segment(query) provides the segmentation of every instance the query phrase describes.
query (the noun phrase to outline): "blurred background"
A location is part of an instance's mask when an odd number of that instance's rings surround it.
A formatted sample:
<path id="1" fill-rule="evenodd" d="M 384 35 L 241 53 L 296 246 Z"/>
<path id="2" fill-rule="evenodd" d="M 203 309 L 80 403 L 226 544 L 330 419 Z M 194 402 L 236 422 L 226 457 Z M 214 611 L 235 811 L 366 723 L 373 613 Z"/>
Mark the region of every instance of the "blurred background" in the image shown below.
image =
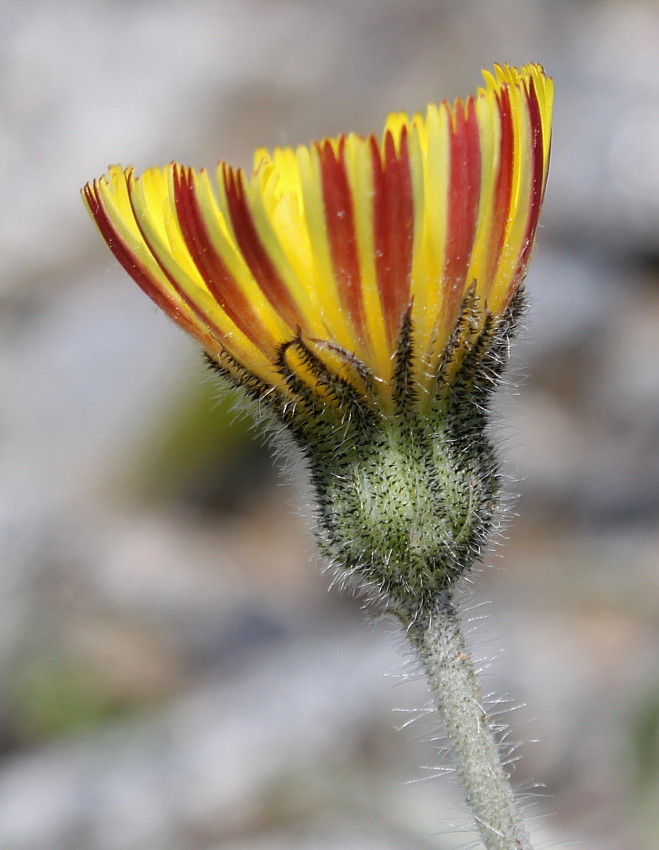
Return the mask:
<path id="1" fill-rule="evenodd" d="M 659 845 L 659 3 L 648 0 L 470 0 L 5 0 L 0 5 L 0 268 L 0 541 L 0 850 L 451 850 L 471 841 L 457 781 L 437 774 L 444 760 L 428 717 L 399 730 L 428 701 L 423 682 L 406 675 L 406 655 L 392 623 L 367 621 L 358 601 L 330 590 L 314 554 L 295 486 L 282 485 L 270 452 L 217 392 L 194 345 L 164 319 L 117 265 L 86 216 L 77 189 L 115 161 L 141 168 L 173 159 L 207 167 L 220 158 L 248 166 L 255 146 L 296 143 L 347 130 L 379 131 L 386 113 L 472 92 L 492 62 L 542 62 L 556 81 L 556 118 L 549 188 L 529 284 L 531 307 L 509 379 L 522 389 L 503 392 L 501 439 L 516 500 L 505 545 L 476 578 L 471 598 L 475 655 L 496 658 L 485 674 L 485 688 L 512 699 L 513 738 L 524 742 L 514 779 L 519 786 L 546 785 L 529 810 L 539 843 L 602 850 L 651 850 Z"/>

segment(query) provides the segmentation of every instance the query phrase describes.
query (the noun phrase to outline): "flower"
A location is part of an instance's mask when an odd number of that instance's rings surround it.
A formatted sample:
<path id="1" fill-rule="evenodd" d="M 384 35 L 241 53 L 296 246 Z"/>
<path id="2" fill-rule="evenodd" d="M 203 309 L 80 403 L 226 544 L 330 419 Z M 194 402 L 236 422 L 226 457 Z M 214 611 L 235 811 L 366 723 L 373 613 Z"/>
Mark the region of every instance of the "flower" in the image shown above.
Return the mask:
<path id="1" fill-rule="evenodd" d="M 522 286 L 536 230 L 548 172 L 553 84 L 538 64 L 520 68 L 496 65 L 474 97 L 428 106 L 425 115 L 390 114 L 381 138 L 351 134 L 292 149 L 258 150 L 251 176 L 222 162 L 214 175 L 172 163 L 136 176 L 132 168 L 110 167 L 109 174 L 84 186 L 82 197 L 115 257 L 149 296 L 204 347 L 211 365 L 260 404 L 266 426 L 290 438 L 305 460 L 315 501 L 318 541 L 341 582 L 347 580 L 400 619 L 426 673 L 433 697 L 455 751 L 467 798 L 487 848 L 530 847 L 488 719 L 452 598 L 454 583 L 479 560 L 496 524 L 500 485 L 496 455 L 489 434 L 489 401 L 503 370 L 522 299 Z"/>
<path id="2" fill-rule="evenodd" d="M 421 410 L 448 375 L 441 367 L 467 296 L 471 304 L 471 335 L 484 325 L 487 316 L 500 320 L 523 280 L 537 224 L 548 169 L 552 85 L 539 65 L 527 65 L 518 70 L 504 65 L 484 74 L 485 86 L 467 100 L 428 106 L 425 115 L 390 114 L 381 138 L 351 134 L 301 147 L 256 151 L 252 175 L 220 162 L 215 175 L 174 163 L 136 176 L 132 168 L 110 167 L 108 174 L 83 187 L 87 207 L 116 258 L 149 296 L 217 360 L 228 375 L 263 394 L 270 389 L 290 402 L 299 383 L 323 395 L 314 370 L 326 371 L 326 381 L 347 381 L 371 404 L 388 414 L 394 405 L 396 357 L 405 320 L 414 336 L 413 380 Z"/>
<path id="3" fill-rule="evenodd" d="M 257 151 L 251 176 L 220 162 L 215 176 L 174 163 L 141 174 L 117 166 L 82 189 L 87 207 L 114 255 L 144 291 L 178 324 L 204 346 L 211 365 L 260 404 L 269 425 L 283 423 L 307 461 L 316 498 L 319 542 L 344 575 L 355 575 L 405 619 L 423 609 L 480 557 L 496 516 L 499 485 L 496 458 L 488 436 L 488 401 L 506 362 L 547 178 L 553 85 L 539 64 L 521 67 L 496 66 L 474 97 L 428 106 L 425 115 L 390 114 L 381 139 L 350 134 L 300 147 Z"/>

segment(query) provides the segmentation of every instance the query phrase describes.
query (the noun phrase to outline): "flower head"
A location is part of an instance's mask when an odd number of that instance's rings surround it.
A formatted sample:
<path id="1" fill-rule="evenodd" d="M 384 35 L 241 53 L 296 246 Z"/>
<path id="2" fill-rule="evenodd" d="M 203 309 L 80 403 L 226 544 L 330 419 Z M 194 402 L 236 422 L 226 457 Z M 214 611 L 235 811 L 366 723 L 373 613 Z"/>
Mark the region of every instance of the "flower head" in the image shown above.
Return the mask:
<path id="1" fill-rule="evenodd" d="M 485 86 L 468 99 L 428 106 L 425 115 L 390 114 L 381 137 L 350 134 L 305 146 L 256 152 L 252 175 L 221 162 L 214 174 L 173 163 L 136 176 L 132 168 L 111 167 L 107 175 L 86 185 L 82 196 L 114 255 L 145 292 L 238 381 L 293 401 L 300 384 L 323 396 L 322 385 L 337 379 L 350 385 L 373 406 L 387 413 L 394 405 L 396 358 L 406 321 L 415 339 L 411 371 L 421 409 L 447 378 L 444 360 L 466 298 L 470 300 L 471 335 L 481 328 L 488 317 L 500 319 L 522 283 L 539 215 L 548 168 L 552 85 L 537 64 L 517 69 L 505 66 L 485 74 Z"/>
<path id="2" fill-rule="evenodd" d="M 549 156 L 552 84 L 538 64 L 517 69 L 497 66 L 474 97 L 429 107 L 424 115 L 390 114 L 381 138 L 351 134 L 301 147 L 258 151 L 251 176 L 220 162 L 214 175 L 173 163 L 141 174 L 116 166 L 82 190 L 87 207 L 115 256 L 147 294 L 204 347 L 212 364 L 230 381 L 242 387 L 287 428 L 308 461 L 318 506 L 319 538 L 324 549 L 345 574 L 357 574 L 400 611 L 421 606 L 479 558 L 493 522 L 499 485 L 496 462 L 487 434 L 487 401 L 505 362 L 545 187 Z"/>

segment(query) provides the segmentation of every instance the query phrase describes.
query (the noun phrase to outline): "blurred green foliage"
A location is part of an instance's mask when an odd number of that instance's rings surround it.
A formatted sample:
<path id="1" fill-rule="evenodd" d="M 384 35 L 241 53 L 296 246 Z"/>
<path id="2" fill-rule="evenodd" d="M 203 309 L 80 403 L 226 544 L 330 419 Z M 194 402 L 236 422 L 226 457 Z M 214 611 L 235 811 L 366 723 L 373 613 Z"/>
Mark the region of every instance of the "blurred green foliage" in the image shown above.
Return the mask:
<path id="1" fill-rule="evenodd" d="M 149 499 L 173 499 L 184 502 L 194 508 L 216 512 L 233 511 L 271 476 L 273 466 L 270 452 L 255 433 L 252 419 L 240 409 L 240 398 L 234 391 L 220 386 L 217 379 L 188 380 L 137 448 L 140 460 L 131 473 L 137 491 Z M 134 480 L 137 469 L 140 477 Z"/>
<path id="2" fill-rule="evenodd" d="M 633 778 L 632 791 L 633 805 L 635 809 L 633 820 L 639 827 L 641 846 L 650 850 L 656 849 L 659 832 L 659 684 L 655 681 L 653 687 L 641 702 L 634 716 L 631 728 L 631 747 Z"/>
<path id="3" fill-rule="evenodd" d="M 46 738 L 54 737 L 78 729 L 94 726 L 120 714 L 122 708 L 111 697 L 100 681 L 95 681 L 87 669 L 82 669 L 71 660 L 63 656 L 54 655 L 35 658 L 23 667 L 14 680 L 8 696 L 9 708 L 9 736 L 14 743 L 31 744 Z"/>

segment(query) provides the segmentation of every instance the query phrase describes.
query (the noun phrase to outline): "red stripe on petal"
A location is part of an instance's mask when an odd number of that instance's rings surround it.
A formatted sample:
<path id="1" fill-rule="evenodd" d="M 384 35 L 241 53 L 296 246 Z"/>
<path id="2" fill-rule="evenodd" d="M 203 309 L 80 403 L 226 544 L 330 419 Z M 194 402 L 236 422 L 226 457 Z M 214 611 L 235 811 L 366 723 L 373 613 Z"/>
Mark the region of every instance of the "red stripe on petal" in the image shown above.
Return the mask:
<path id="1" fill-rule="evenodd" d="M 499 156 L 498 172 L 493 201 L 493 211 L 490 251 L 490 262 L 488 266 L 488 280 L 492 279 L 500 259 L 504 247 L 511 200 L 514 159 L 514 132 L 508 88 L 504 87 L 499 94 L 498 98 L 499 110 L 501 121 L 501 134 Z"/>
<path id="2" fill-rule="evenodd" d="M 540 213 L 544 188 L 544 156 L 542 122 L 539 104 L 533 78 L 529 82 L 529 89 L 526 95 L 528 105 L 530 126 L 530 144 L 532 161 L 531 168 L 531 179 L 529 201 L 530 207 L 525 239 L 520 259 L 520 264 L 516 281 L 525 268 L 532 247 Z"/>
<path id="3" fill-rule="evenodd" d="M 242 170 L 230 168 L 225 165 L 222 170 L 229 215 L 236 242 L 244 260 L 264 295 L 291 329 L 304 327 L 303 319 L 289 290 L 279 275 L 274 264 L 270 258 L 259 237 L 245 195 Z"/>
<path id="4" fill-rule="evenodd" d="M 320 160 L 324 208 L 328 242 L 332 261 L 333 271 L 337 284 L 341 304 L 350 316 L 355 330 L 362 342 L 365 338 L 365 323 L 364 308 L 361 287 L 361 277 L 356 235 L 354 211 L 351 191 L 344 159 L 345 142 L 341 137 L 337 152 L 329 141 L 317 146 Z"/>
<path id="5" fill-rule="evenodd" d="M 191 321 L 189 317 L 182 313 L 176 299 L 172 295 L 159 281 L 155 280 L 139 262 L 116 230 L 101 201 L 97 185 L 88 183 L 83 190 L 89 210 L 100 232 L 116 259 L 149 298 L 186 332 L 196 338 L 207 348 L 213 344 L 206 328 Z"/>
<path id="6" fill-rule="evenodd" d="M 224 332 L 203 309 L 199 303 L 191 296 L 179 282 L 174 274 L 170 273 L 165 262 L 158 256 L 158 250 L 154 248 L 136 213 L 133 195 L 134 184 L 129 181 L 128 188 L 129 198 L 134 217 L 143 239 L 152 255 L 174 291 L 179 295 L 181 299 L 197 318 L 201 324 L 208 337 L 219 340 L 224 337 Z M 135 178 L 135 183 L 141 178 Z M 210 347 L 217 348 L 216 344 Z M 199 338 L 199 333 L 194 334 Z M 166 253 L 168 249 L 164 249 Z"/>
<path id="7" fill-rule="evenodd" d="M 458 101 L 455 105 L 450 143 L 450 182 L 448 196 L 448 218 L 445 272 L 448 292 L 445 304 L 449 321 L 453 316 L 463 295 L 465 284 L 469 285 L 472 281 L 465 281 L 473 246 L 480 196 L 480 173 L 481 169 L 478 124 L 473 97 L 464 102 Z"/>
<path id="8" fill-rule="evenodd" d="M 210 292 L 222 309 L 241 331 L 259 348 L 263 350 L 269 336 L 258 316 L 257 312 L 218 253 L 208 232 L 195 190 L 192 170 L 176 166 L 173 173 L 174 199 L 177 216 L 182 234 L 192 259 L 200 273 Z"/>
<path id="9" fill-rule="evenodd" d="M 383 311 L 391 345 L 395 343 L 399 333 L 402 319 L 409 305 L 414 223 L 414 207 L 406 128 L 402 129 L 400 152 L 397 153 L 391 131 L 386 132 L 382 152 L 375 139 L 371 137 L 371 149 L 374 191 L 373 206 L 375 256 L 376 273 Z"/>

